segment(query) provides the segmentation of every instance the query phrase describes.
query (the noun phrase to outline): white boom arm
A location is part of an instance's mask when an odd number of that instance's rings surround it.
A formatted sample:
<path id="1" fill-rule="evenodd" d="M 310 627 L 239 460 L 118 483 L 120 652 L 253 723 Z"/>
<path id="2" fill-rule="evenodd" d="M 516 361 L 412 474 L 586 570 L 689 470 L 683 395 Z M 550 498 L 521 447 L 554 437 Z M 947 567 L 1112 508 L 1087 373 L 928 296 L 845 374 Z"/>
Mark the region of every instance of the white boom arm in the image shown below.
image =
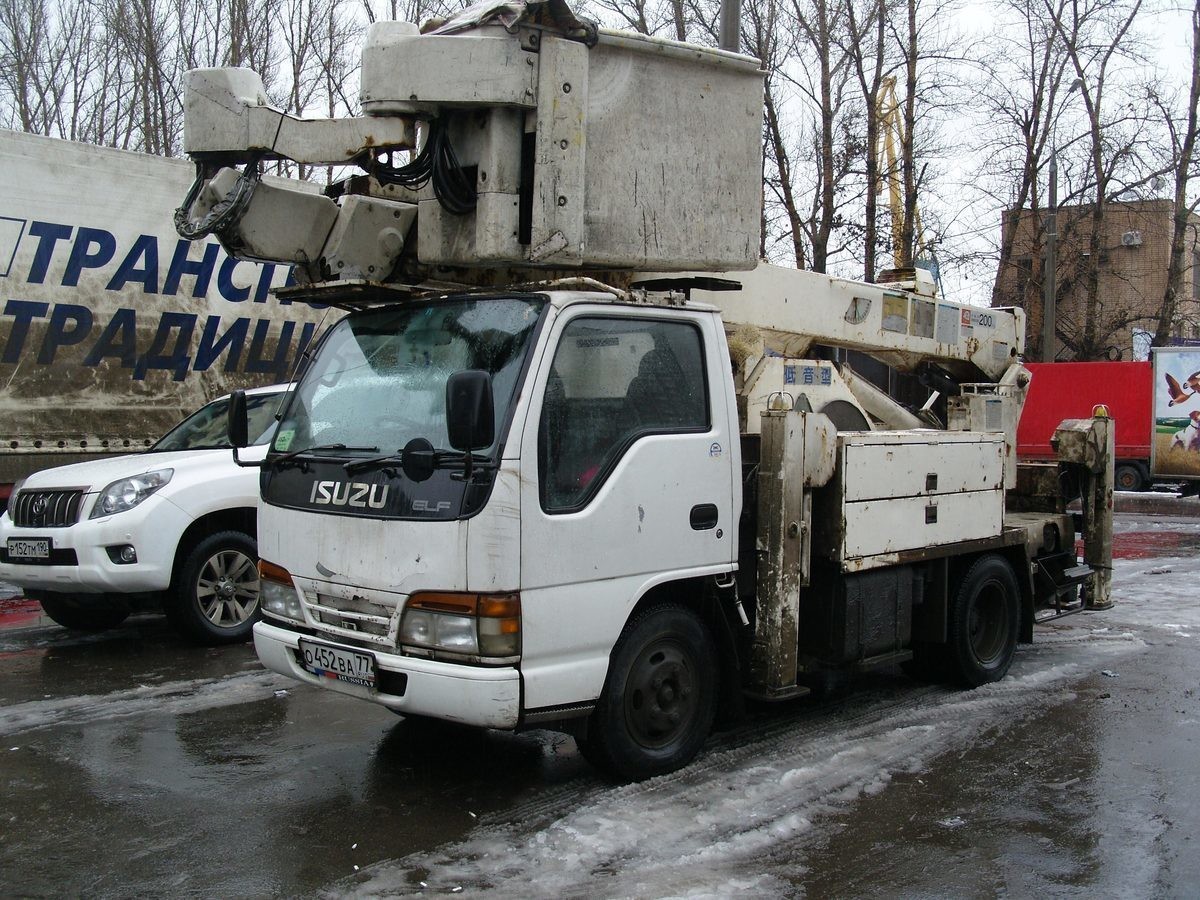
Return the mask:
<path id="1" fill-rule="evenodd" d="M 965 381 L 999 381 L 1024 352 L 1024 311 L 1016 308 L 983 308 L 940 299 L 929 288 L 916 292 L 913 284 L 871 284 L 841 279 L 818 273 L 762 264 L 755 269 L 721 276 L 740 286 L 735 290 L 692 290 L 692 298 L 720 307 L 728 329 L 748 324 L 761 332 L 767 348 L 788 357 L 805 358 L 813 343 L 861 351 L 901 370 L 914 371 L 924 362 L 935 362 Z"/>
<path id="2" fill-rule="evenodd" d="M 763 263 L 753 270 L 725 274 L 717 278 L 700 273 L 672 276 L 638 275 L 633 283 L 649 290 L 688 288 L 693 300 L 709 303 L 721 309 L 737 367 L 736 380 L 743 402 L 743 429 L 757 432 L 760 412 L 772 407 L 772 398 L 785 394 L 830 417 L 840 430 L 872 429 L 872 421 L 892 430 L 923 426 L 916 416 L 845 367 L 807 358 L 814 344 L 860 351 L 905 372 L 933 363 L 946 374 L 948 430 L 1004 432 L 1007 444 L 1006 481 L 1011 487 L 1016 479 L 1015 433 L 1030 376 L 1020 360 L 1024 349 L 1024 313 L 1021 309 L 976 307 L 940 299 L 921 269 L 912 283 L 868 284 Z"/>

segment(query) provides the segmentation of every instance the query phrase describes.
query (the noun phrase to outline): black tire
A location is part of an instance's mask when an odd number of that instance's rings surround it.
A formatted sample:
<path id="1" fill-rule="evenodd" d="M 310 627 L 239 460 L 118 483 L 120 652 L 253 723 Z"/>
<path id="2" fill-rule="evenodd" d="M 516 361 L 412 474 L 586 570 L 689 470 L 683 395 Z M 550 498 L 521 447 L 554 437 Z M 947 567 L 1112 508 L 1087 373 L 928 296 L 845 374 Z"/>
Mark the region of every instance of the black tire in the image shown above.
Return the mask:
<path id="1" fill-rule="evenodd" d="M 1114 486 L 1116 490 L 1125 491 L 1141 491 L 1145 489 L 1146 483 L 1141 468 L 1135 464 L 1125 463 L 1116 466 L 1114 472 Z"/>
<path id="2" fill-rule="evenodd" d="M 243 642 L 249 638 L 254 624 L 260 617 L 256 542 L 244 533 L 230 530 L 216 533 L 201 540 L 182 561 L 174 584 L 164 601 L 164 609 L 172 625 L 187 638 L 201 644 L 216 645 Z"/>
<path id="3" fill-rule="evenodd" d="M 131 611 L 113 605 L 102 600 L 98 600 L 94 603 L 80 602 L 73 598 L 41 595 L 38 599 L 46 615 L 59 625 L 68 629 L 92 633 L 105 631 L 120 625 L 129 615 Z"/>
<path id="4" fill-rule="evenodd" d="M 986 555 L 976 560 L 962 578 L 949 609 L 948 636 L 948 659 L 953 679 L 965 687 L 972 688 L 1002 679 L 1008 672 L 1015 654 L 1019 628 L 1020 608 L 1019 589 L 1012 567 L 998 555 Z"/>
<path id="5" fill-rule="evenodd" d="M 579 746 L 585 758 L 599 769 L 622 780 L 635 781 L 678 770 L 693 760 L 711 731 L 716 709 L 717 679 L 717 653 L 712 637 L 703 622 L 693 612 L 673 604 L 650 607 L 628 622 L 613 652 L 605 685 L 589 724 L 588 736 Z"/>

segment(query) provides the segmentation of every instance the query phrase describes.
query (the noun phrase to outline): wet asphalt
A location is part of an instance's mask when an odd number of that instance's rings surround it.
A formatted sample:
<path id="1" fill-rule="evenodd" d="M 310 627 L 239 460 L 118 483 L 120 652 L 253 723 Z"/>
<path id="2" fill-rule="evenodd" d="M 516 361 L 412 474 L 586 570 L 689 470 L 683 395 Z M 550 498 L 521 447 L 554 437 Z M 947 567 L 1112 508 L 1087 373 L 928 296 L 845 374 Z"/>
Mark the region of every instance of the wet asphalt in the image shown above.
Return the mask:
<path id="1" fill-rule="evenodd" d="M 478 829 L 502 824 L 524 835 L 613 792 L 580 758 L 571 739 L 543 731 L 513 736 L 403 720 L 385 710 L 294 684 L 261 669 L 249 645 L 211 649 L 184 644 L 158 616 L 142 615 L 106 635 L 77 636 L 40 617 L 38 605 L 0 592 L 0 870 L 4 896 L 178 896 L 233 897 L 339 895 L 360 890 L 368 873 L 391 865 L 392 892 L 442 893 L 460 886 L 431 883 L 428 860 L 448 857 Z M 756 871 L 771 871 L 769 894 L 815 897 L 1127 896 L 1132 884 L 1143 897 L 1200 897 L 1200 636 L 1164 632 L 1120 659 L 1120 672 L 1090 668 L 1018 712 L 1007 706 L 930 757 L 892 771 L 879 789 L 805 808 L 813 826 L 736 865 L 753 883 Z M 840 697 L 753 711 L 748 722 L 716 740 L 722 748 L 790 727 L 795 716 L 837 732 Z M 1200 529 L 1162 536 L 1127 522 L 1117 550 L 1148 560 L 1200 550 Z M 922 688 L 897 673 L 874 677 L 849 689 L 864 705 L 920 695 Z M 668 883 L 581 879 L 578 896 L 666 896 L 674 891 Z M 1080 615 L 1046 627 L 1066 645 L 1095 628 Z M 882 720 L 880 734 L 862 739 L 866 748 L 893 726 Z M 728 881 L 710 887 L 717 894 L 736 893 Z M 639 794 L 633 794 L 627 812 L 636 821 Z M 703 785 L 692 789 L 704 814 Z M 523 893 L 509 881 L 499 893 Z"/>

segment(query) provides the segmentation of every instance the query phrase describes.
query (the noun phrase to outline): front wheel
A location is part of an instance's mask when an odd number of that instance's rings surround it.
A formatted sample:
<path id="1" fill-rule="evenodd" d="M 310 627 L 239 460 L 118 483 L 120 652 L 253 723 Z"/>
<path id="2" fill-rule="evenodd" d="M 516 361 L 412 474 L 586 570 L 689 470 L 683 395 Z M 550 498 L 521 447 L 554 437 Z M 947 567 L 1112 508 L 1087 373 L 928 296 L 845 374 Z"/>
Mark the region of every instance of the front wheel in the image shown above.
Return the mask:
<path id="1" fill-rule="evenodd" d="M 623 780 L 639 780 L 681 769 L 695 757 L 710 732 L 715 715 L 717 679 L 716 670 L 717 653 L 708 629 L 694 613 L 680 606 L 664 605 L 646 609 L 627 624 L 613 652 L 605 687 L 597 703 L 581 752 L 597 767 Z"/>
<path id="2" fill-rule="evenodd" d="M 259 616 L 259 584 L 256 542 L 246 534 L 236 531 L 224 531 L 206 537 L 193 548 L 181 565 L 176 583 L 165 604 L 165 609 L 172 624 L 187 637 L 199 643 L 213 645 L 247 641 Z"/>
<path id="3" fill-rule="evenodd" d="M 955 680 L 970 688 L 1001 680 L 1008 671 L 1015 655 L 1019 626 L 1020 611 L 1019 588 L 1011 566 L 1000 556 L 987 555 L 975 560 L 962 579 L 949 609 L 948 636 L 948 655 Z"/>
<path id="4" fill-rule="evenodd" d="M 86 602 L 81 603 L 70 597 L 40 594 L 38 598 L 43 610 L 48 617 L 60 626 L 73 630 L 92 633 L 105 631 L 121 624 L 130 614 L 129 610 L 98 600 L 93 603 Z"/>

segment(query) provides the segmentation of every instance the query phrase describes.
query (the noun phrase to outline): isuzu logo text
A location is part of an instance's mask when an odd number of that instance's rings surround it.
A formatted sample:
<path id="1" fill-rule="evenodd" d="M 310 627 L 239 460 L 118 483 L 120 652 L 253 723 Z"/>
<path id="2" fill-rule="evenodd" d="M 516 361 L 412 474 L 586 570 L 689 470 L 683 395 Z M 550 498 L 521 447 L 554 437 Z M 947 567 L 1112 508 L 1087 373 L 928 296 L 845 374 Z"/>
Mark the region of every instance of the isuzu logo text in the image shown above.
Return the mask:
<path id="1" fill-rule="evenodd" d="M 329 480 L 314 481 L 309 501 L 314 505 L 331 505 L 363 508 L 382 509 L 386 501 L 388 486 L 363 483 L 352 483 Z"/>

